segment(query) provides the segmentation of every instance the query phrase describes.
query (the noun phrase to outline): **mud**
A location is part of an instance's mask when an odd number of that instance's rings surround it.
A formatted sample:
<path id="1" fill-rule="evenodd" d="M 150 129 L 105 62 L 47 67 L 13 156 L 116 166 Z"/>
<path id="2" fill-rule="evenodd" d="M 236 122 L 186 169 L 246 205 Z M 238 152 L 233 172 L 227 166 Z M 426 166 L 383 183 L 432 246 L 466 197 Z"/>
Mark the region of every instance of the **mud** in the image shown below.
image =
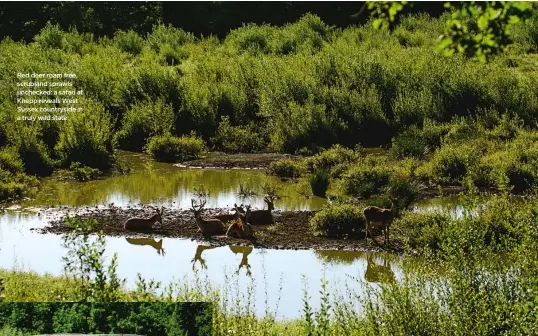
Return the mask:
<path id="1" fill-rule="evenodd" d="M 283 154 L 273 153 L 261 153 L 257 154 L 242 154 L 220 155 L 184 162 L 175 165 L 179 167 L 196 168 L 212 168 L 235 169 L 264 169 L 268 167 L 270 163 L 286 158 L 293 159 L 299 159 L 300 157 Z"/>
<path id="2" fill-rule="evenodd" d="M 199 233 L 191 210 L 167 208 L 164 212 L 162 225 L 156 223 L 153 229 L 148 231 L 127 231 L 123 230 L 123 224 L 126 219 L 132 217 L 143 217 L 148 218 L 154 214 L 157 207 L 146 205 L 137 207 L 133 206 L 123 208 L 112 206 L 105 207 L 64 208 L 56 211 L 48 210 L 48 226 L 35 229 L 42 233 L 63 234 L 68 233 L 71 229 L 65 223 L 65 216 L 76 217 L 83 219 L 94 217 L 99 223 L 94 232 L 102 230 L 104 235 L 111 236 L 136 237 L 162 237 L 185 238 L 211 244 L 215 246 L 236 245 L 253 245 L 261 248 L 302 250 L 307 249 L 340 250 L 379 251 L 383 250 L 387 251 L 400 252 L 404 248 L 401 243 L 393 241 L 388 244 L 384 245 L 382 235 L 376 237 L 377 243 L 369 239 L 366 243 L 362 237 L 346 238 L 338 238 L 316 237 L 310 232 L 309 221 L 316 211 L 273 211 L 275 225 L 253 225 L 256 241 L 250 241 L 242 239 L 228 237 L 224 235 L 205 238 Z M 204 210 L 204 216 L 208 217 L 213 214 L 224 213 L 231 209 L 215 208 Z"/>

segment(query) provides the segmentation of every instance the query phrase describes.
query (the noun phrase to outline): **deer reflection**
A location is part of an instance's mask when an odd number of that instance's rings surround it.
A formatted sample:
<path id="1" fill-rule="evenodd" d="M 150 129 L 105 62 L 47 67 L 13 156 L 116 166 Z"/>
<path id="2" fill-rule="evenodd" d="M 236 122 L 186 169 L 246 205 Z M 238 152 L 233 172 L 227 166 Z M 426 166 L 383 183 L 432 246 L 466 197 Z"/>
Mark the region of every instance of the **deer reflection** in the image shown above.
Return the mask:
<path id="1" fill-rule="evenodd" d="M 194 258 L 191 261 L 193 265 L 193 270 L 195 270 L 195 267 L 196 261 L 199 261 L 202 268 L 207 268 L 205 261 L 202 257 L 202 252 L 208 249 L 213 249 L 217 246 L 199 245 L 198 245 L 196 250 Z"/>
<path id="2" fill-rule="evenodd" d="M 248 261 L 249 254 L 253 251 L 253 247 L 249 246 L 229 246 L 230 250 L 235 254 L 242 254 L 242 258 L 240 263 L 235 274 L 239 274 L 241 268 L 245 267 L 247 276 L 252 276 L 251 270 L 251 266 Z M 217 246 L 198 245 L 194 257 L 191 261 L 193 265 L 193 270 L 195 270 L 196 262 L 199 262 L 202 268 L 207 268 L 206 261 L 202 257 L 202 253 L 206 250 L 213 249 Z"/>
<path id="3" fill-rule="evenodd" d="M 158 241 L 152 238 L 126 238 L 127 242 L 134 245 L 147 245 L 151 246 L 155 249 L 157 250 L 157 254 L 164 256 L 165 252 L 162 246 L 162 244 L 163 240 L 161 239 Z"/>
<path id="4" fill-rule="evenodd" d="M 371 282 L 383 282 L 381 283 L 395 282 L 395 276 L 393 272 L 390 267 L 387 256 L 381 253 L 381 257 L 383 261 L 382 265 L 375 263 L 373 259 L 374 253 L 368 252 L 366 253 L 367 265 L 366 271 L 364 277 L 366 281 Z"/>
<path id="5" fill-rule="evenodd" d="M 234 254 L 238 254 L 240 253 L 242 254 L 242 258 L 238 268 L 235 274 L 239 274 L 240 270 L 243 266 L 246 268 L 246 273 L 247 277 L 252 275 L 251 270 L 251 266 L 248 262 L 248 258 L 249 254 L 253 251 L 253 247 L 249 246 L 229 246 L 231 250 Z"/>

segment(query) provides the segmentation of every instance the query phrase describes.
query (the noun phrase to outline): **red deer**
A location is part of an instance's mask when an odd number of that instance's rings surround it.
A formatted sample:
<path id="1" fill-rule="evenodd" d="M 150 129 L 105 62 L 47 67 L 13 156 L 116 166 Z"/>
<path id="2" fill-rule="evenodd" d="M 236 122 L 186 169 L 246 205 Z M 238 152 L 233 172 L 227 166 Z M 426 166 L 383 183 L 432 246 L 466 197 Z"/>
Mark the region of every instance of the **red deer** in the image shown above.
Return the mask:
<path id="1" fill-rule="evenodd" d="M 223 234 L 225 233 L 225 227 L 223 223 L 218 219 L 204 219 L 201 217 L 201 213 L 206 203 L 206 199 L 201 203 L 198 208 L 196 208 L 194 199 L 191 200 L 192 210 L 195 217 L 196 223 L 203 236 L 209 236 Z"/>
<path id="2" fill-rule="evenodd" d="M 160 211 L 156 208 L 156 214 L 149 218 L 145 218 L 133 217 L 126 220 L 124 224 L 124 230 L 148 230 L 152 229 L 155 222 L 159 222 L 162 226 L 162 215 L 164 211 L 164 207 L 162 207 Z"/>
<path id="3" fill-rule="evenodd" d="M 371 224 L 378 226 L 384 231 L 385 243 L 389 243 L 389 230 L 396 213 L 396 208 L 394 203 L 394 199 L 391 198 L 391 209 L 385 209 L 374 206 L 369 206 L 365 208 L 363 212 L 366 219 L 366 234 L 365 239 L 367 239 L 369 232 L 371 237 L 375 240 L 371 233 Z"/>
<path id="4" fill-rule="evenodd" d="M 245 208 L 247 209 L 245 214 L 241 214 L 237 206 L 236 209 L 236 222 L 232 223 L 228 229 L 226 233 L 227 236 L 253 240 L 255 239 L 253 230 L 251 225 L 247 222 L 247 218 L 250 213 L 250 205 Z"/>
<path id="5" fill-rule="evenodd" d="M 274 210 L 274 205 L 273 203 L 276 198 L 273 196 L 264 196 L 264 202 L 267 203 L 268 209 L 266 210 L 257 210 L 251 211 L 247 217 L 247 222 L 253 225 L 261 225 L 274 224 L 274 220 L 271 211 Z"/>

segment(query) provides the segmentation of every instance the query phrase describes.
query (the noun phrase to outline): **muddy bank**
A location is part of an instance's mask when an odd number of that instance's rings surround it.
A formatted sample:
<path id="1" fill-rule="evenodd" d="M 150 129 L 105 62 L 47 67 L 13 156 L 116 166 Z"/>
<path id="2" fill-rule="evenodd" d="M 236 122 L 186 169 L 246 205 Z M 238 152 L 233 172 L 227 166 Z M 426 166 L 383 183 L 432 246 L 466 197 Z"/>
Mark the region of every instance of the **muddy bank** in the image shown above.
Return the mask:
<path id="1" fill-rule="evenodd" d="M 299 157 L 284 154 L 272 153 L 260 153 L 258 154 L 245 154 L 217 155 L 176 164 L 177 167 L 200 168 L 214 168 L 237 169 L 264 169 L 268 167 L 270 163 L 286 158 L 293 159 L 299 159 Z"/>
<path id="2" fill-rule="evenodd" d="M 309 228 L 309 221 L 316 211 L 273 211 L 276 225 L 258 225 L 254 226 L 256 242 L 222 236 L 215 236 L 210 239 L 204 239 L 198 232 L 193 215 L 190 210 L 168 208 L 164 210 L 163 225 L 157 223 L 151 231 L 140 232 L 124 231 L 123 226 L 124 220 L 130 217 L 149 217 L 155 213 L 155 208 L 148 206 L 122 208 L 113 206 L 106 207 L 85 207 L 74 209 L 66 209 L 52 213 L 48 210 L 48 225 L 44 228 L 35 229 L 42 233 L 65 234 L 71 229 L 65 224 L 64 219 L 66 214 L 72 217 L 78 217 L 83 219 L 93 217 L 100 223 L 94 232 L 102 230 L 105 235 L 112 236 L 139 237 L 164 237 L 187 238 L 217 246 L 232 245 L 253 245 L 257 247 L 277 249 L 296 249 L 353 250 L 365 251 L 382 250 L 402 251 L 402 245 L 394 242 L 387 246 L 383 246 L 381 235 L 377 239 L 380 244 L 373 243 L 370 239 L 367 244 L 363 239 L 335 239 L 323 237 L 316 237 L 311 234 Z M 203 216 L 226 212 L 229 209 L 206 209 Z"/>

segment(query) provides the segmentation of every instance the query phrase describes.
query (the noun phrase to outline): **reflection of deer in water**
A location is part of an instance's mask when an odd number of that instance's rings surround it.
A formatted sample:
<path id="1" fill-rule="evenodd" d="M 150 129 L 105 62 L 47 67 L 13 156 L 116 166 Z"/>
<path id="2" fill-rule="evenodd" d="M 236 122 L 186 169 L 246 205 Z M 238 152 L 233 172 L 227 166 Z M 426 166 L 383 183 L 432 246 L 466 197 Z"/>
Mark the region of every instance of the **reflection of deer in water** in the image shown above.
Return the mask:
<path id="1" fill-rule="evenodd" d="M 231 251 L 235 254 L 241 253 L 243 254 L 242 259 L 236 272 L 238 275 L 240 270 L 244 265 L 246 268 L 246 274 L 251 277 L 250 265 L 248 262 L 248 255 L 252 252 L 253 248 L 250 246 L 229 246 Z M 193 265 L 193 270 L 195 270 L 196 261 L 199 261 L 202 268 L 207 268 L 206 262 L 202 257 L 202 252 L 209 249 L 213 249 L 217 246 L 199 245 L 198 244 L 194 258 L 191 261 Z"/>
<path id="2" fill-rule="evenodd" d="M 366 253 L 367 261 L 367 266 L 366 271 L 364 277 L 366 281 L 371 282 L 384 282 L 382 283 L 391 282 L 395 282 L 395 276 L 389 265 L 387 256 L 382 256 L 383 261 L 383 265 L 376 264 L 373 260 L 373 253 L 369 252 L 371 253 Z"/>
<path id="3" fill-rule="evenodd" d="M 127 242 L 134 245 L 147 245 L 151 246 L 156 249 L 158 254 L 164 256 L 165 252 L 162 246 L 162 244 L 163 240 L 161 238 L 158 242 L 152 238 L 126 238 Z"/>
<path id="4" fill-rule="evenodd" d="M 238 275 L 241 269 L 244 265 L 246 268 L 246 273 L 247 277 L 252 275 L 251 270 L 251 266 L 248 262 L 248 258 L 249 254 L 253 251 L 253 247 L 251 246 L 229 246 L 231 250 L 234 254 L 237 254 L 242 253 L 242 258 L 239 266 L 236 272 Z"/>

